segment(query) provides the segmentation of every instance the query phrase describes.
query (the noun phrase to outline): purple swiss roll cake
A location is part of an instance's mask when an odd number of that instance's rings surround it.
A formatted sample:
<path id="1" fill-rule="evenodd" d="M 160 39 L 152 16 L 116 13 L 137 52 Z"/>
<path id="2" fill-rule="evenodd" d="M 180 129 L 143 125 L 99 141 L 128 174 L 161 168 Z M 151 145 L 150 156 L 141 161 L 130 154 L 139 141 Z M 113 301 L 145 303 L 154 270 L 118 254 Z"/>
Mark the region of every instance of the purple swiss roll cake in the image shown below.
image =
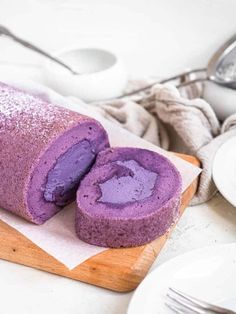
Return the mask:
<path id="1" fill-rule="evenodd" d="M 179 173 L 175 167 L 168 159 L 157 153 L 143 149 L 133 148 L 108 148 L 98 154 L 95 164 L 87 175 L 82 180 L 77 193 L 76 231 L 79 238 L 84 241 L 95 245 L 107 247 L 129 247 L 141 245 L 147 243 L 164 234 L 176 220 L 179 214 L 179 210 L 181 194 L 181 178 Z"/>
<path id="2" fill-rule="evenodd" d="M 75 199 L 77 189 L 81 179 L 90 169 L 94 162 L 98 152 L 109 147 L 108 137 L 105 131 L 97 121 L 64 108 L 53 105 L 39 98 L 4 84 L 0 82 L 0 173 L 1 177 L 0 184 L 0 206 L 36 224 L 42 224 L 56 213 L 65 205 Z"/>

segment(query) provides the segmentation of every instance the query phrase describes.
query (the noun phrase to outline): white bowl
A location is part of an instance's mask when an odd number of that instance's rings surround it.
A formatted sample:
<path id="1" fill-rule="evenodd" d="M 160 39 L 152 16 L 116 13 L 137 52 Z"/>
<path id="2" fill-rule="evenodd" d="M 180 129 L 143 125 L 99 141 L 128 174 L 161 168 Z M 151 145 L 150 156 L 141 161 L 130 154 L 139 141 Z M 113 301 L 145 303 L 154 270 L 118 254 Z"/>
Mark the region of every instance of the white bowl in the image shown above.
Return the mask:
<path id="1" fill-rule="evenodd" d="M 45 78 L 48 84 L 49 85 L 58 92 L 65 96 L 75 96 L 80 98 L 85 101 L 89 102 L 114 98 L 122 94 L 127 82 L 127 76 L 121 59 L 110 51 L 94 48 L 74 48 L 60 51 L 55 54 L 54 55 L 72 67 L 76 71 L 82 74 L 78 75 L 74 75 L 59 65 L 52 61 L 48 60 L 45 65 Z"/>

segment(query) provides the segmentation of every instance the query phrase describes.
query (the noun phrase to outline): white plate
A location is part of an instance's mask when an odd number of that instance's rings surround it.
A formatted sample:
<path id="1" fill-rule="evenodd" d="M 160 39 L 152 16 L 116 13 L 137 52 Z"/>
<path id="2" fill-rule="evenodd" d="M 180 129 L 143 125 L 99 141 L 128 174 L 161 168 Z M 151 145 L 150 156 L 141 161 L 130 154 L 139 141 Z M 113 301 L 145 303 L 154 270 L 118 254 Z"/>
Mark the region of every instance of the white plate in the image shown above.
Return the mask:
<path id="1" fill-rule="evenodd" d="M 232 205 L 236 207 L 236 136 L 227 140 L 218 150 L 215 156 L 213 163 L 213 170 L 212 168 L 213 175 L 213 179 L 218 189 L 221 193 Z"/>
<path id="2" fill-rule="evenodd" d="M 137 289 L 132 299 L 128 309 L 128 314 L 161 314 L 174 313 L 165 306 L 166 294 L 169 287 L 174 287 L 191 295 L 215 304 L 226 306 L 232 310 L 236 310 L 236 259 L 236 244 L 227 244 L 225 245 L 218 245 L 197 250 L 181 255 L 165 263 L 150 273 Z"/>

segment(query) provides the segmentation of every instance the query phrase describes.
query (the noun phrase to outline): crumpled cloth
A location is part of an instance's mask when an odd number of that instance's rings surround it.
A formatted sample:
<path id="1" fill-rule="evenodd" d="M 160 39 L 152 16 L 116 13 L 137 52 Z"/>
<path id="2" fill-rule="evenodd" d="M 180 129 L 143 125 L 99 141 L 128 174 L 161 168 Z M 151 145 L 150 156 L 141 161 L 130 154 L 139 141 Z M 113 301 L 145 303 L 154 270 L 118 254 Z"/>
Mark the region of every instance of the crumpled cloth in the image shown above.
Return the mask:
<path id="1" fill-rule="evenodd" d="M 200 160 L 203 170 L 200 177 L 197 193 L 192 201 L 192 205 L 202 203 L 210 199 L 217 191 L 216 187 L 212 179 L 212 165 L 215 154 L 220 145 L 228 138 L 236 135 L 236 114 L 231 116 L 221 125 L 216 116 L 211 106 L 201 97 L 203 85 L 198 83 L 178 90 L 175 86 L 157 84 L 153 86 L 149 92 L 143 95 L 136 95 L 120 99 L 96 103 L 94 105 L 105 118 L 113 122 L 148 141 L 165 149 L 194 155 Z M 134 87 L 137 89 L 137 82 Z"/>

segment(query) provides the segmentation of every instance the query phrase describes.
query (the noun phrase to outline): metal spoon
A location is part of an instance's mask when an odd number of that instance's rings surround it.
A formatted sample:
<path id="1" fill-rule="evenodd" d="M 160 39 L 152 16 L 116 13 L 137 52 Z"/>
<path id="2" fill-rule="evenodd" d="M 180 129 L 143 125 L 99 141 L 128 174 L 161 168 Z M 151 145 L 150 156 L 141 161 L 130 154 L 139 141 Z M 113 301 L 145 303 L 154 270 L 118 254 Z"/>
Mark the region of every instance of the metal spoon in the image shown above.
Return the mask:
<path id="1" fill-rule="evenodd" d="M 21 38 L 12 33 L 11 31 L 4 26 L 2 25 L 0 25 L 0 35 L 8 37 L 25 47 L 34 51 L 46 57 L 55 62 L 61 66 L 62 66 L 68 70 L 74 75 L 78 75 L 81 73 L 79 73 L 73 69 L 68 65 L 59 59 L 55 57 L 54 57 L 45 51 L 40 48 Z"/>
<path id="2" fill-rule="evenodd" d="M 234 89 L 236 89 L 236 34 L 232 37 L 217 50 L 209 61 L 207 69 L 207 76 L 209 80 L 213 81 L 218 84 Z"/>
<path id="3" fill-rule="evenodd" d="M 140 93 L 141 92 L 146 91 L 156 84 L 165 83 L 172 81 L 179 80 L 180 82 L 176 87 L 181 87 L 189 85 L 194 83 L 206 81 L 211 81 L 215 83 L 232 89 L 236 89 L 236 34 L 232 37 L 217 50 L 212 57 L 209 62 L 206 68 L 195 69 L 181 73 L 163 80 L 154 82 L 142 88 L 120 96 L 117 98 L 122 98 Z M 196 79 L 190 81 L 189 76 L 193 73 L 197 74 Z"/>

